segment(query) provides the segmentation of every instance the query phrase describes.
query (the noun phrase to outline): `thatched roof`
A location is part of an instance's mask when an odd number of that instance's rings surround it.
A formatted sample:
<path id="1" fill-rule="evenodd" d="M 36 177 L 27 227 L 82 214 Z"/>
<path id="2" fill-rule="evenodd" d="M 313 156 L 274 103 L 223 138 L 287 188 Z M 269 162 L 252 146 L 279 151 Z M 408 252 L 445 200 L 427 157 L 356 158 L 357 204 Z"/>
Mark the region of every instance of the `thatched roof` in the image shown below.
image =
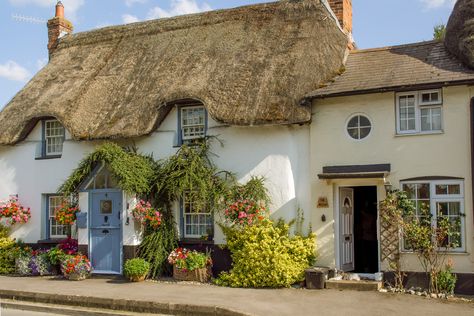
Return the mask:
<path id="1" fill-rule="evenodd" d="M 63 123 L 75 139 L 127 138 L 149 134 L 157 127 L 168 113 L 173 101 L 192 98 L 202 101 L 215 120 L 234 125 L 287 124 L 310 122 L 310 109 L 300 104 L 305 94 L 316 89 L 321 83 L 333 78 L 343 64 L 348 38 L 340 29 L 325 1 L 315 0 L 282 0 L 282 1 L 113 27 L 67 36 L 62 39 L 49 64 L 32 79 L 14 98 L 0 114 L 0 144 L 13 144 L 23 139 L 40 117 L 55 117 Z"/>
<path id="2" fill-rule="evenodd" d="M 455 55 L 467 65 L 472 68 L 474 68 L 474 0 L 458 0 L 452 13 L 447 26 L 445 41 L 446 46 L 450 52 Z"/>
<path id="3" fill-rule="evenodd" d="M 327 85 L 309 94 L 308 98 L 317 98 L 372 93 L 390 91 L 398 91 L 410 89 L 420 89 L 474 83 L 474 70 L 469 69 L 459 60 L 448 52 L 443 43 L 438 41 L 429 41 L 405 45 L 381 48 L 352 51 L 348 57 L 345 72 Z"/>

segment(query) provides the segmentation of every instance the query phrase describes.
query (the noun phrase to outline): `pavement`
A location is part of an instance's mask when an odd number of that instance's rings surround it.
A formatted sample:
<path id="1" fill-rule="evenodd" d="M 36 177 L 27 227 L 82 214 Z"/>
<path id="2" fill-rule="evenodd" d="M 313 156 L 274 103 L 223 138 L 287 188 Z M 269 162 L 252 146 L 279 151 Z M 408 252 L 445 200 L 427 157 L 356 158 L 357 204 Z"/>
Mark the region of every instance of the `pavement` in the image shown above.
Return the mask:
<path id="1" fill-rule="evenodd" d="M 110 307 L 115 309 L 137 303 L 141 306 L 157 306 L 161 304 L 177 311 L 185 307 L 187 311 L 175 314 L 194 315 L 191 311 L 203 311 L 212 310 L 215 315 L 301 315 L 382 315 L 386 316 L 393 315 L 435 315 L 450 316 L 474 315 L 474 303 L 434 299 L 408 295 L 374 292 L 292 289 L 239 289 L 189 283 L 163 282 L 154 282 L 130 283 L 120 278 L 94 278 L 77 282 L 49 277 L 12 277 L 0 276 L 0 297 L 6 297 L 14 293 L 27 295 L 39 299 L 65 297 L 73 305 L 86 305 L 95 301 L 110 302 Z"/>

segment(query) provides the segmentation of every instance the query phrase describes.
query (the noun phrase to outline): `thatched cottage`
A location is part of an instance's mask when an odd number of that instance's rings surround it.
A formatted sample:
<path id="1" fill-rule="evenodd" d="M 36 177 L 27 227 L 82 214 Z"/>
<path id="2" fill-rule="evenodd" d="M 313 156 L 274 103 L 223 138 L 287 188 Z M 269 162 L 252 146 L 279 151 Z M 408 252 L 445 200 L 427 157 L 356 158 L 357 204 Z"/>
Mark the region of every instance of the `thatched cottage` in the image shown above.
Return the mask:
<path id="1" fill-rule="evenodd" d="M 0 114 L 3 129 L 0 133 L 0 197 L 16 194 L 33 210 L 32 221 L 15 229 L 14 235 L 29 243 L 52 242 L 63 237 L 64 231 L 55 223 L 53 214 L 58 188 L 85 155 L 107 138 L 125 145 L 133 144 L 157 158 L 169 157 L 184 142 L 197 136 L 218 135 L 225 143 L 225 147 L 215 149 L 219 168 L 234 171 L 242 182 L 253 176 L 265 176 L 272 199 L 272 216 L 294 219 L 298 209 L 303 210 L 306 227 L 312 227 L 318 238 L 319 264 L 370 274 L 384 269 L 377 206 L 389 187 L 410 191 L 415 202 L 429 202 L 435 216 L 440 210 L 448 216 L 462 218 L 460 246 L 452 255 L 461 280 L 472 280 L 474 268 L 474 238 L 472 155 L 471 144 L 474 109 L 474 73 L 468 60 L 469 49 L 452 49 L 459 40 L 457 29 L 474 16 L 459 13 L 463 6 L 472 6 L 472 1 L 459 0 L 448 29 L 448 47 L 437 41 L 358 51 L 352 39 L 352 5 L 350 0 L 283 0 L 275 2 L 105 28 L 71 35 L 72 25 L 64 17 L 62 6 L 58 4 L 56 16 L 48 22 L 50 61 L 13 99 Z M 105 184 L 105 187 L 86 186 L 79 194 L 80 209 L 94 219 L 99 210 L 92 206 L 105 194 L 109 194 L 119 218 L 117 236 L 92 236 L 92 225 L 79 229 L 78 238 L 82 249 L 88 252 L 98 272 L 121 273 L 122 262 L 140 242 L 138 234 L 128 221 L 131 196 Z M 206 220 L 208 214 L 192 213 L 200 220 L 190 221 L 177 205 L 175 215 L 183 242 L 191 243 L 207 229 L 213 228 L 215 245 L 225 242 L 218 226 Z M 402 251 L 406 270 L 419 270 L 413 255 Z M 467 293 L 466 282 L 460 281 L 459 289 Z M 472 43 L 472 32 L 462 40 Z"/>

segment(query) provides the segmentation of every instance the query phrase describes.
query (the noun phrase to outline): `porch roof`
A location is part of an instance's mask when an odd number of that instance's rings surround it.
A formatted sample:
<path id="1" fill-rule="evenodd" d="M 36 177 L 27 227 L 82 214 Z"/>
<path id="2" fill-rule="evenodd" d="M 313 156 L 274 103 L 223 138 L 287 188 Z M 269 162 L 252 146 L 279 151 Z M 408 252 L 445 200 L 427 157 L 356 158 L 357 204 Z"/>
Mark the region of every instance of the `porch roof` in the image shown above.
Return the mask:
<path id="1" fill-rule="evenodd" d="M 323 167 L 323 172 L 317 175 L 319 179 L 340 179 L 373 178 L 378 178 L 383 179 L 390 173 L 391 169 L 391 164 L 372 164 L 370 165 L 353 165 L 333 166 L 329 166 Z"/>

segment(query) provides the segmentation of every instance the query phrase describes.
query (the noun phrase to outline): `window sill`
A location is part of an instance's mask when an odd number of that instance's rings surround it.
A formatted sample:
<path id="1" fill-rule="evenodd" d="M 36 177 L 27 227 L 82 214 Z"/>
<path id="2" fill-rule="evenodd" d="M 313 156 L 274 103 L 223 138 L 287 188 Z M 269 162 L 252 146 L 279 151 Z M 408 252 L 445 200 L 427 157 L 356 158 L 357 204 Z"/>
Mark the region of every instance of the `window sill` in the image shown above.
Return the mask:
<path id="1" fill-rule="evenodd" d="M 430 132 L 424 132 L 406 133 L 397 133 L 393 136 L 397 137 L 401 137 L 416 136 L 434 135 L 439 135 L 444 134 L 444 130 L 440 131 Z"/>
<path id="2" fill-rule="evenodd" d="M 214 245 L 214 240 L 205 240 L 194 238 L 182 238 L 184 239 L 180 239 L 179 243 L 185 245 L 197 245 L 201 244 L 206 245 Z"/>
<path id="3" fill-rule="evenodd" d="M 62 241 L 68 237 L 64 237 L 66 238 L 51 238 L 40 240 L 37 241 L 38 244 L 43 245 L 54 245 L 58 244 Z"/>
<path id="4" fill-rule="evenodd" d="M 46 156 L 36 157 L 35 160 L 46 160 L 55 159 L 59 159 L 63 156 L 61 155 L 52 155 L 50 156 Z"/>

